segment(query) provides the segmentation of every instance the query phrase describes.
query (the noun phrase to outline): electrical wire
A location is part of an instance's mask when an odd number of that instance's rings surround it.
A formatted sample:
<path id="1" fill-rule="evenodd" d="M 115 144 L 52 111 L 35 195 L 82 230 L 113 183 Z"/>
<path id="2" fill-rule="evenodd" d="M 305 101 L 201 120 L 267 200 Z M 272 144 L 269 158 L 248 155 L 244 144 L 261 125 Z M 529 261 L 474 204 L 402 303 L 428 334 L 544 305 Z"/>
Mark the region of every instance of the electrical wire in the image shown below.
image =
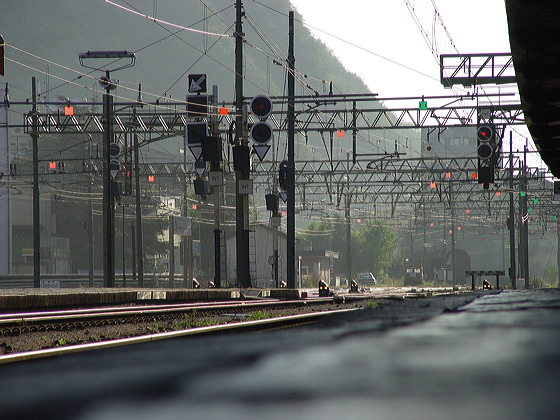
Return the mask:
<path id="1" fill-rule="evenodd" d="M 141 13 L 125 7 L 113 2 L 109 0 L 103 0 L 107 3 L 126 11 L 135 15 L 140 16 L 157 23 L 163 25 L 169 26 L 183 30 L 197 33 L 201 34 L 214 36 L 221 37 L 232 37 L 232 35 L 214 33 L 195 29 L 175 24 Z"/>

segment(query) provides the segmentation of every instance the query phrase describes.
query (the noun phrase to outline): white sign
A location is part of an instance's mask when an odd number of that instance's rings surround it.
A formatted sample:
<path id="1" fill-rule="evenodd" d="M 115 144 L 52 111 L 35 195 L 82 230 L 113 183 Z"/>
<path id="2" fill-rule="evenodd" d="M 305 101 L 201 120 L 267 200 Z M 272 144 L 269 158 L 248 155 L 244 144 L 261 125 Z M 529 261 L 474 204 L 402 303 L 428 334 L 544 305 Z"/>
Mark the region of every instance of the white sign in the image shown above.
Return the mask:
<path id="1" fill-rule="evenodd" d="M 223 172 L 221 171 L 210 171 L 209 174 L 209 185 L 212 186 L 222 186 L 223 184 Z"/>
<path id="2" fill-rule="evenodd" d="M 247 180 L 239 180 L 239 194 L 252 194 L 253 192 L 253 181 L 254 180 L 251 179 Z"/>

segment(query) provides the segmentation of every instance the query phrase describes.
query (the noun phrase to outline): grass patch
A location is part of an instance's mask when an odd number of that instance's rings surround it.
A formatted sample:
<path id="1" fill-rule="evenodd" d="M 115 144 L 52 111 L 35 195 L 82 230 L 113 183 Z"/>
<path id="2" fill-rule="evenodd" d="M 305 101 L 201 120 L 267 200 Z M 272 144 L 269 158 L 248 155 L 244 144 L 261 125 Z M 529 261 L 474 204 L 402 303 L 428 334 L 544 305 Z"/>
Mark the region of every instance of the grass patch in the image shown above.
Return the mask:
<path id="1" fill-rule="evenodd" d="M 217 324 L 210 319 L 206 318 L 198 318 L 194 312 L 190 314 L 186 314 L 182 320 L 175 322 L 173 328 L 176 330 L 201 327 L 214 325 Z"/>
<path id="2" fill-rule="evenodd" d="M 272 312 L 260 311 L 256 311 L 254 312 L 250 312 L 248 318 L 248 319 L 253 321 L 255 320 L 259 320 L 271 318 L 275 317 L 275 314 L 271 313 Z"/>
<path id="3" fill-rule="evenodd" d="M 60 347 L 68 345 L 68 339 L 64 338 L 59 338 L 55 343 L 55 347 Z"/>

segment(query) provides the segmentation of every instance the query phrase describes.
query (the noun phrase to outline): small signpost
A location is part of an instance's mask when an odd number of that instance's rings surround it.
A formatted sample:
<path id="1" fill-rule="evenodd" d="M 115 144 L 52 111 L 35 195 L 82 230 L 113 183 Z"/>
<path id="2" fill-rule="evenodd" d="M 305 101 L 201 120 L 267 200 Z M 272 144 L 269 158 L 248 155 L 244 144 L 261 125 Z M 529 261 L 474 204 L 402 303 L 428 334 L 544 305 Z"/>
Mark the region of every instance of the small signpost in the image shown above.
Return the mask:
<path id="1" fill-rule="evenodd" d="M 203 93 L 207 92 L 207 74 L 188 74 L 188 91 L 191 93 Z"/>

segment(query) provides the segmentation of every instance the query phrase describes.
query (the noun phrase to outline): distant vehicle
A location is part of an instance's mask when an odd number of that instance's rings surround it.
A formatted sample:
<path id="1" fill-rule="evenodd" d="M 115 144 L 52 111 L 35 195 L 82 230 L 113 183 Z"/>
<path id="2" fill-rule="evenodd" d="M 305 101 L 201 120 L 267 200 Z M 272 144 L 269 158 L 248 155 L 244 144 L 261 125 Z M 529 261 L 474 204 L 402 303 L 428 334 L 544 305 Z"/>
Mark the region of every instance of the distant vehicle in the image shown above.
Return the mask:
<path id="1" fill-rule="evenodd" d="M 358 279 L 357 280 L 359 285 L 362 286 L 372 286 L 376 285 L 376 280 L 373 274 L 371 273 L 362 273 L 358 275 Z"/>

